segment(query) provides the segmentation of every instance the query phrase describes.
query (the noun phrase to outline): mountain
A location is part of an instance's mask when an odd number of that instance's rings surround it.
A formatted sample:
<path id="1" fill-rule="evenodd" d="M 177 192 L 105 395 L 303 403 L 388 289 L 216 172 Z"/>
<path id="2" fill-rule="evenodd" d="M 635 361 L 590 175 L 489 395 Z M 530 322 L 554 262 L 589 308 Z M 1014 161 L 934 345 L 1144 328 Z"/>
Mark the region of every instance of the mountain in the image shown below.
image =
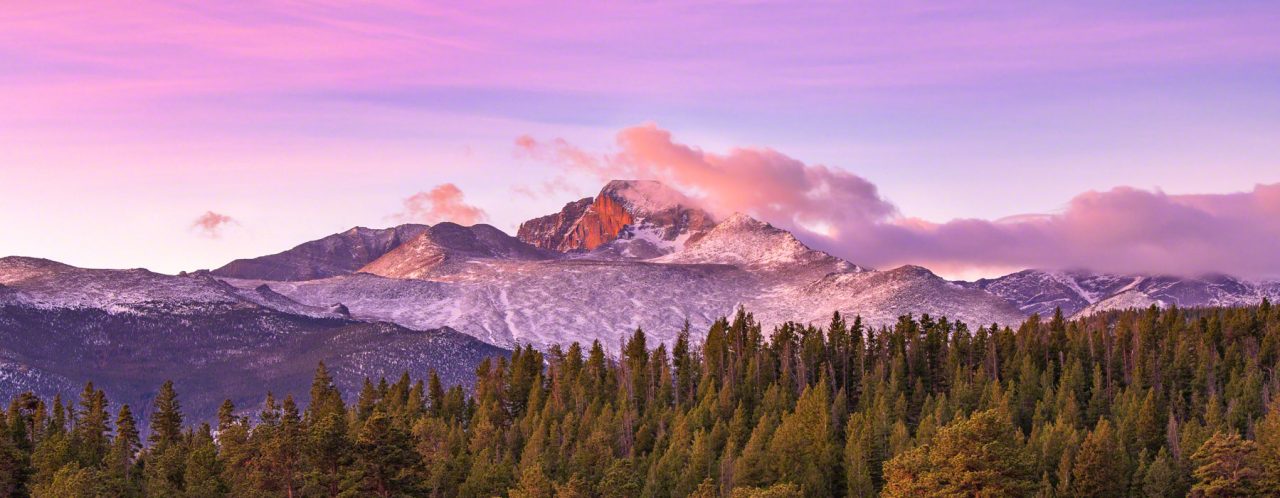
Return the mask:
<path id="1" fill-rule="evenodd" d="M 1121 275 L 1074 270 L 1070 271 L 1025 270 L 994 279 L 985 279 L 961 285 L 986 291 L 1009 301 L 1026 314 L 1038 313 L 1043 316 L 1051 315 L 1058 306 L 1066 316 L 1083 316 L 1101 311 L 1138 307 L 1176 305 L 1180 307 L 1209 306 L 1232 306 L 1255 304 L 1265 297 L 1273 299 L 1280 297 L 1279 287 L 1273 282 L 1251 282 L 1224 275 L 1210 275 L 1192 278 L 1175 276 Z"/>
<path id="2" fill-rule="evenodd" d="M 394 278 L 415 278 L 438 277 L 459 271 L 459 266 L 483 260 L 526 260 L 533 261 L 551 259 L 557 257 L 556 253 L 535 247 L 508 235 L 494 227 L 483 224 L 466 227 L 446 222 L 427 228 L 417 237 L 395 248 L 361 268 L 360 272 Z"/>
<path id="3" fill-rule="evenodd" d="M 657 255 L 671 252 L 685 240 L 714 226 L 713 217 L 684 195 L 658 182 L 633 180 L 615 180 L 608 183 L 596 197 L 583 199 L 567 204 L 560 212 L 526 221 L 518 229 L 516 238 L 536 247 L 562 252 L 579 252 L 596 250 L 616 241 L 635 247 L 605 249 L 606 254 L 643 259 Z"/>
<path id="4" fill-rule="evenodd" d="M 313 241 L 307 242 L 280 253 L 249 259 L 238 259 L 210 272 L 214 276 L 222 277 L 273 280 L 307 280 L 347 274 L 355 271 L 393 250 L 405 242 L 414 239 L 428 229 L 426 225 L 407 224 L 385 229 L 373 229 L 357 227 Z"/>
<path id="5" fill-rule="evenodd" d="M 258 405 L 263 391 L 304 396 L 317 363 L 324 360 L 346 394 L 355 395 L 365 377 L 398 376 L 406 369 L 419 378 L 436 369 L 446 384 L 472 385 L 475 365 L 481 358 L 508 353 L 450 329 L 413 330 L 394 324 L 353 320 L 342 313 L 341 305 L 306 306 L 263 287 L 238 289 L 206 275 L 172 276 L 141 270 L 89 270 L 41 259 L 9 257 L 0 259 L 0 398 L 30 390 L 46 396 L 76 394 L 87 380 L 104 389 L 112 401 L 145 408 L 162 381 L 174 380 L 187 413 L 195 420 L 209 420 L 226 397 L 247 410 Z"/>
<path id="6" fill-rule="evenodd" d="M 1026 317 L 1001 298 L 946 281 L 922 268 L 906 267 L 884 272 L 871 271 L 805 245 L 788 232 L 740 213 L 716 223 L 684 197 L 654 182 L 611 181 L 594 200 L 570 204 L 562 214 L 525 222 L 517 241 L 486 225 L 466 227 L 442 223 L 353 274 L 306 281 L 270 281 L 259 279 L 225 279 L 236 288 L 253 289 L 263 286 L 308 306 L 342 302 L 354 318 L 395 322 L 410 328 L 449 327 L 506 348 L 520 343 L 540 346 L 599 340 L 612 349 L 619 346 L 619 338 L 641 327 L 656 341 L 671 341 L 687 319 L 696 331 L 743 306 L 769 326 L 789 321 L 824 323 L 833 311 L 862 315 L 868 324 L 892 324 L 901 313 L 945 314 L 972 324 L 1013 323 Z M 536 238 L 529 234 L 603 233 L 562 230 L 562 225 L 605 224 L 604 219 L 627 222 L 617 228 L 617 238 L 593 247 L 569 247 L 565 253 L 549 250 L 583 238 Z M 634 250 L 639 244 L 648 244 L 649 251 Z"/>

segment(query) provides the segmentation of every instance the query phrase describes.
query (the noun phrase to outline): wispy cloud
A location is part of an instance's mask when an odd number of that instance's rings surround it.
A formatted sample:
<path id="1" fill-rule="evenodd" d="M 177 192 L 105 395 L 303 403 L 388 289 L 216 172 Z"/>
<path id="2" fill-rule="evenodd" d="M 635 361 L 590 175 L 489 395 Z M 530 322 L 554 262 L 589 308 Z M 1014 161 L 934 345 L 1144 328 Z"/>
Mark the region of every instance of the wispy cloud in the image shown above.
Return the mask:
<path id="1" fill-rule="evenodd" d="M 568 96 L 657 97 L 688 102 L 715 95 L 766 96 L 785 90 L 842 92 L 962 85 L 1048 75 L 1103 74 L 1107 69 L 1147 68 L 1269 60 L 1280 54 L 1273 27 L 1280 11 L 1264 4 L 1217 8 L 1207 5 L 1160 6 L 1161 16 L 1143 7 L 1009 2 L 925 8 L 910 2 L 869 2 L 860 6 L 820 3 L 685 4 L 666 3 L 542 6 L 477 1 L 455 9 L 407 2 L 334 3 L 305 9 L 286 1 L 266 1 L 249 10 L 220 4 L 144 1 L 123 10 L 107 4 L 21 3 L 0 19 L 0 51 L 9 63 L 0 104 L 66 110 L 137 108 L 142 101 L 197 105 L 201 96 L 225 104 L 228 97 L 262 96 L 423 95 L 475 91 Z"/>

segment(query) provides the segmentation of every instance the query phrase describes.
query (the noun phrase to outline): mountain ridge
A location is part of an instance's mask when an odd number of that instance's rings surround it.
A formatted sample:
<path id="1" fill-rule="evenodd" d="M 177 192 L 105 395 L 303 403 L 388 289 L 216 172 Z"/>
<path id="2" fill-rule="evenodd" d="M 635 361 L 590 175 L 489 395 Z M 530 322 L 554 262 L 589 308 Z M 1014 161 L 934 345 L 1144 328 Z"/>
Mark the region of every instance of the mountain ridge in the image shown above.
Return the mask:
<path id="1" fill-rule="evenodd" d="M 357 270 L 424 232 L 429 226 L 418 224 L 405 224 L 383 229 L 356 227 L 312 241 L 305 242 L 285 251 L 260 257 L 237 259 L 221 267 L 209 271 L 213 276 L 235 278 L 262 278 L 274 280 L 306 280 L 346 274 Z"/>

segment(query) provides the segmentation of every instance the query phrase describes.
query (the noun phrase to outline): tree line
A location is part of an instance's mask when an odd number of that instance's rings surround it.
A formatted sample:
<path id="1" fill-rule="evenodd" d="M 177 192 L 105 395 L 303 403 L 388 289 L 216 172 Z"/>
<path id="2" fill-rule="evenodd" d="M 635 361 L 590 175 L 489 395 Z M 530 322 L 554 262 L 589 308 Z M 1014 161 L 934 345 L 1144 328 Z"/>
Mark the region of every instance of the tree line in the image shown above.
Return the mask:
<path id="1" fill-rule="evenodd" d="M 89 383 L 75 402 L 19 394 L 0 418 L 0 496 L 306 497 L 359 496 L 663 497 L 912 496 L 1280 496 L 1280 382 L 1275 374 L 1280 351 L 1280 309 L 1265 301 L 1254 307 L 1122 310 L 1074 320 L 1033 316 L 1017 326 L 977 326 L 926 316 L 903 316 L 893 326 L 869 327 L 836 313 L 825 327 L 786 322 L 767 334 L 745 309 L 715 322 L 697 343 L 686 326 L 671 344 L 655 344 L 638 329 L 612 355 L 599 343 L 536 350 L 527 346 L 478 364 L 474 389 L 444 388 L 438 378 L 368 381 L 348 405 L 323 364 L 319 365 L 304 410 L 292 396 L 267 396 L 260 410 L 246 417 L 228 400 L 213 424 L 185 425 L 178 393 L 166 382 L 155 399 L 145 442 L 129 405 L 109 417 L 106 394 Z"/>

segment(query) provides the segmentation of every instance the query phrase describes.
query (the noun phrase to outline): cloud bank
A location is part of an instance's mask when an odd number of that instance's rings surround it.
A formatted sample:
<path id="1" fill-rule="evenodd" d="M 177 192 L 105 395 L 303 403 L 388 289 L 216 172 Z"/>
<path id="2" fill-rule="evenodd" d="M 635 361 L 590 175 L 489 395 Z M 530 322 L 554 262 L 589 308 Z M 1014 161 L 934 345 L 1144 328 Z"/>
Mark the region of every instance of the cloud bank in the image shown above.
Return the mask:
<path id="1" fill-rule="evenodd" d="M 393 217 L 406 222 L 419 222 L 433 224 L 445 221 L 449 221 L 463 225 L 472 225 L 486 221 L 488 217 L 487 213 L 482 209 L 466 203 L 463 192 L 455 185 L 451 183 L 439 184 L 428 191 L 417 192 L 403 201 L 404 210 Z"/>
<path id="2" fill-rule="evenodd" d="M 1249 277 L 1280 276 L 1280 184 L 1258 185 L 1251 191 L 1225 194 L 1175 195 L 1127 187 L 1078 194 L 1060 211 L 995 220 L 959 219 L 939 223 L 906 216 L 868 180 L 841 169 L 805 163 L 766 147 L 741 147 L 720 154 L 676 142 L 669 132 L 651 124 L 625 128 L 617 134 L 615 152 L 591 154 L 560 139 L 541 141 L 523 135 L 515 144 L 524 155 L 562 168 L 557 183 L 570 176 L 586 175 L 599 180 L 630 178 L 659 180 L 682 190 L 720 217 L 740 210 L 792 231 L 810 244 L 861 264 L 884 268 L 917 263 L 945 273 L 1027 268 L 1086 268 L 1103 271 L 1193 275 L 1219 272 Z"/>
<path id="3" fill-rule="evenodd" d="M 226 227 L 230 225 L 239 224 L 233 218 L 227 215 L 212 211 L 208 211 L 195 219 L 190 226 L 190 228 L 197 231 L 202 235 L 209 238 L 219 238 Z"/>

